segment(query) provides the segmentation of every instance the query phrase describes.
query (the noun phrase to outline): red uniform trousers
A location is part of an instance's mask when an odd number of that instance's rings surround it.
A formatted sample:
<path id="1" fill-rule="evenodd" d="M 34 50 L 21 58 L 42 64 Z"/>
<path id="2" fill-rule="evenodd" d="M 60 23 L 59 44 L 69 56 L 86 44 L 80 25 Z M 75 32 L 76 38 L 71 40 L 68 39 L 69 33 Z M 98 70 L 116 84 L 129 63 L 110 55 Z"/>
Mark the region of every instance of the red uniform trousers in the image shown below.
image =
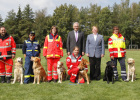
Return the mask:
<path id="1" fill-rule="evenodd" d="M 73 68 L 69 70 L 68 69 L 68 73 L 70 76 L 70 81 L 74 83 L 76 82 L 76 79 L 78 79 L 77 76 L 79 72 L 79 69 L 77 68 Z M 79 82 L 81 83 L 85 83 L 84 78 Z"/>
<path id="2" fill-rule="evenodd" d="M 12 66 L 10 66 L 10 65 L 13 65 L 13 60 L 11 59 L 2 60 L 0 61 L 0 76 L 5 76 L 6 75 L 6 77 L 11 77 L 12 76 Z M 6 70 L 5 70 L 5 66 L 6 66 Z M 5 64 L 5 63 L 8 63 L 8 64 Z M 4 62 L 6 62 L 4 63 Z M 9 64 L 9 65 L 8 65 Z"/>
<path id="3" fill-rule="evenodd" d="M 56 80 L 58 79 L 57 68 L 57 62 L 61 59 L 59 58 L 47 58 L 47 68 L 48 74 L 47 78 L 48 80 L 52 80 L 52 69 L 53 71 L 53 79 L 57 79 Z"/>

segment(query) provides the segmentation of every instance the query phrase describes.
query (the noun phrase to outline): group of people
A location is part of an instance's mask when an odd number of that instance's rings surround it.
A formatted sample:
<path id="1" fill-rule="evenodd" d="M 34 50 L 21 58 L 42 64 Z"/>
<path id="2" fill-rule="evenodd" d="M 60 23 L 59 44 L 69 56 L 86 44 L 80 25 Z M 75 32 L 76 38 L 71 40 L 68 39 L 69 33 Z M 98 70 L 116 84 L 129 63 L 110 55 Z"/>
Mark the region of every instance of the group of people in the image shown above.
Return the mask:
<path id="1" fill-rule="evenodd" d="M 79 68 L 78 66 L 82 59 L 82 56 L 86 55 L 89 59 L 90 65 L 90 80 L 100 80 L 101 78 L 101 58 L 104 57 L 105 53 L 104 40 L 103 35 L 98 34 L 98 28 L 95 26 L 92 27 L 92 33 L 87 36 L 86 42 L 85 44 L 85 40 L 84 33 L 83 32 L 79 30 L 79 24 L 80 23 L 76 22 L 72 25 L 74 30 L 68 33 L 67 40 L 66 48 L 68 57 L 66 59 L 66 64 L 68 68 L 67 72 L 70 77 L 70 81 L 74 83 L 77 82 L 78 78 Z M 57 72 L 57 63 L 63 55 L 63 46 L 62 39 L 58 32 L 58 28 L 56 26 L 52 26 L 50 30 L 50 34 L 46 36 L 44 43 L 43 51 L 43 55 L 47 61 L 47 78 L 48 82 L 52 81 L 57 82 L 58 77 Z M 5 27 L 1 27 L 0 30 L 0 69 L 1 83 L 5 83 L 7 78 L 7 83 L 10 83 L 10 80 L 12 76 L 12 72 L 13 60 L 11 60 L 15 58 L 16 50 L 16 44 L 12 36 L 8 35 L 6 31 Z M 126 50 L 125 47 L 125 38 L 119 33 L 119 29 L 116 25 L 113 29 L 113 34 L 108 40 L 108 46 L 110 54 L 111 61 L 115 62 L 115 65 L 117 66 L 117 59 L 120 63 L 121 67 L 121 77 L 124 82 L 127 78 L 126 74 L 125 57 Z M 35 57 L 40 57 L 41 50 L 40 49 L 39 41 L 35 39 L 35 32 L 31 31 L 28 39 L 24 41 L 22 49 L 25 58 L 25 62 L 24 69 L 25 67 L 24 80 L 24 84 L 28 84 L 29 82 L 33 82 L 34 76 L 33 70 L 32 68 L 33 62 L 30 60 L 32 56 Z M 116 80 L 118 80 L 118 76 L 117 67 L 112 68 L 114 71 L 114 75 Z M 85 82 L 84 77 L 80 82 L 80 83 L 84 83 Z M 88 70 L 87 67 L 85 70 L 89 71 Z M 6 69 L 5 71 L 5 67 L 6 65 Z M 6 75 L 6 80 L 5 78 Z"/>

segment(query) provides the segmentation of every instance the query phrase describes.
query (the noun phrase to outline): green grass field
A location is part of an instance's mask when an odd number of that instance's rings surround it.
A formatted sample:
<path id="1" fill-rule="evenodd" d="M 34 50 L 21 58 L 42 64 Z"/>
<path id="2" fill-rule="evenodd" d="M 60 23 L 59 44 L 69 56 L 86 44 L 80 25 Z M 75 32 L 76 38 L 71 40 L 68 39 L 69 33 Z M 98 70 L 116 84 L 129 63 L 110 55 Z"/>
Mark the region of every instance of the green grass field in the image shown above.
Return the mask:
<path id="1" fill-rule="evenodd" d="M 140 65 L 140 59 L 139 54 L 140 56 L 140 50 L 132 50 L 134 51 L 127 50 L 126 59 L 127 59 L 130 57 L 135 59 L 136 75 L 137 73 L 137 80 L 132 83 L 133 82 L 122 82 L 120 74 L 121 74 L 120 70 L 120 66 L 118 62 L 118 65 L 119 81 L 118 81 L 113 84 L 110 81 L 110 84 L 108 84 L 101 79 L 100 81 L 91 81 L 91 82 L 88 86 L 85 82 L 85 84 L 73 84 L 68 81 L 70 80 L 65 81 L 64 80 L 62 84 L 54 83 L 55 82 L 47 83 L 42 83 L 39 85 L 35 84 L 35 85 L 31 83 L 29 84 L 24 85 L 20 85 L 20 83 L 11 84 L 3 83 L 5 84 L 0 83 L 0 100 L 140 100 L 140 68 L 139 63 Z M 110 60 L 108 50 L 106 50 L 106 53 L 104 58 L 102 58 L 101 67 L 102 77 L 103 79 L 104 71 L 106 66 L 106 62 Z M 44 58 L 41 53 L 41 62 L 45 69 L 46 71 L 46 62 L 45 58 Z M 23 57 L 22 51 L 17 49 L 16 54 L 17 52 L 16 57 Z M 66 52 L 64 49 L 64 57 L 60 60 L 64 62 L 65 66 L 66 68 L 66 64 L 65 65 L 67 55 L 66 56 Z M 84 58 L 88 59 L 85 55 Z M 88 70 L 88 74 L 89 76 L 89 72 Z M 126 65 L 127 67 L 127 62 Z"/>

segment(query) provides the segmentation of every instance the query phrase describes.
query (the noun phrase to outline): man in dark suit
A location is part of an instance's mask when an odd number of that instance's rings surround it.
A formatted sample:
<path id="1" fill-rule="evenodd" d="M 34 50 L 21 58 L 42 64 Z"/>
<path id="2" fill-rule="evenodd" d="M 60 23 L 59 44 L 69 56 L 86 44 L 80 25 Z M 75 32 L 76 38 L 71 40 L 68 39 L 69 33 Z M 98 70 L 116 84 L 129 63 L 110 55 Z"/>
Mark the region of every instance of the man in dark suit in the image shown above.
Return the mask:
<path id="1" fill-rule="evenodd" d="M 67 42 L 67 53 L 68 55 L 72 54 L 72 52 L 75 46 L 78 46 L 79 48 L 79 53 L 80 55 L 84 55 L 85 53 L 85 44 L 84 33 L 80 31 L 79 30 L 79 24 L 80 23 L 76 22 L 73 24 L 73 28 L 74 30 L 68 33 Z"/>

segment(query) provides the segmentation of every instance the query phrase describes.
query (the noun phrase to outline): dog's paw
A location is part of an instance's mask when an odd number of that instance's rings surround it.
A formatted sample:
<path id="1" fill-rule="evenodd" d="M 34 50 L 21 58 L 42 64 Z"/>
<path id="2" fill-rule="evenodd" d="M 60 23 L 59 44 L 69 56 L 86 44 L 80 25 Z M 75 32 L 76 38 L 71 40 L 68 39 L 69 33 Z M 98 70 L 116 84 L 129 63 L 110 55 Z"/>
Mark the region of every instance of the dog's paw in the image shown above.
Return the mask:
<path id="1" fill-rule="evenodd" d="M 13 84 L 15 84 L 15 82 L 10 83 Z"/>
<path id="2" fill-rule="evenodd" d="M 133 80 L 130 81 L 133 82 Z"/>
<path id="3" fill-rule="evenodd" d="M 35 82 L 32 83 L 35 84 Z"/>
<path id="4" fill-rule="evenodd" d="M 89 84 L 89 82 L 86 83 Z"/>
<path id="5" fill-rule="evenodd" d="M 19 83 L 22 85 L 23 83 L 24 82 Z"/>

